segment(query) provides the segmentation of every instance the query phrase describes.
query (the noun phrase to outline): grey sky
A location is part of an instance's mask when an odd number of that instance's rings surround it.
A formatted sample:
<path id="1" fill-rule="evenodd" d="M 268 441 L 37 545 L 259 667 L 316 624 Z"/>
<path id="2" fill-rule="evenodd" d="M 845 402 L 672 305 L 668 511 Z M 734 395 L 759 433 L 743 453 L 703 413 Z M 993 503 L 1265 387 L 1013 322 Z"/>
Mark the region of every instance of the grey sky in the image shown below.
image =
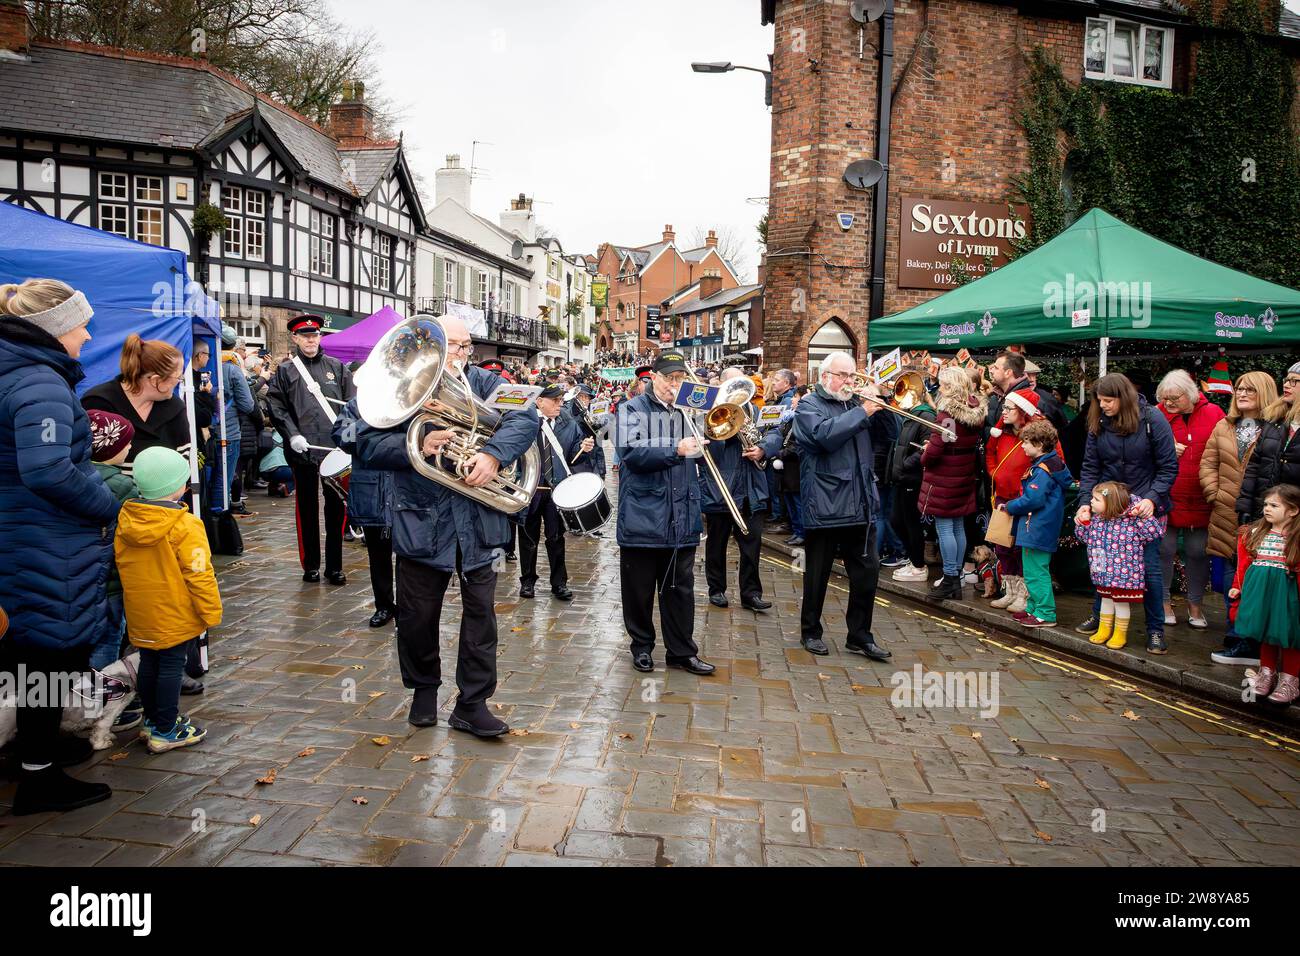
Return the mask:
<path id="1" fill-rule="evenodd" d="M 474 140 L 481 140 L 475 161 L 484 173 L 473 184 L 473 210 L 494 220 L 510 197 L 522 191 L 538 200 L 538 217 L 571 252 L 591 252 L 604 240 L 641 245 L 658 240 L 663 224 L 672 223 L 682 241 L 689 241 L 696 228 L 730 228 L 746 244 L 749 275 L 757 262 L 756 224 L 765 208 L 746 200 L 768 194 L 770 115 L 763 103 L 763 79 L 756 73 L 694 74 L 691 60 L 724 60 L 765 69 L 773 28 L 759 26 L 759 0 L 664 0 L 642 5 L 618 0 L 328 0 L 332 9 L 345 24 L 374 29 L 382 49 L 381 72 L 385 91 L 405 109 L 401 123 L 412 162 L 433 190 L 433 174 L 448 153 L 459 153 L 468 165 Z M 1286 0 L 1288 7 L 1300 13 L 1300 0 Z"/>
<path id="2" fill-rule="evenodd" d="M 433 175 L 447 153 L 459 153 L 468 166 L 474 139 L 493 144 L 477 148 L 476 164 L 487 172 L 473 183 L 473 211 L 493 219 L 520 190 L 536 198 L 538 217 L 569 251 L 593 252 L 601 241 L 642 244 L 658 241 L 664 223 L 672 223 L 681 241 L 690 239 L 695 228 L 731 227 L 747 244 L 750 273 L 757 262 L 756 225 L 765 208 L 745 201 L 768 193 L 770 115 L 763 102 L 763 77 L 742 71 L 718 75 L 694 74 L 691 60 L 725 60 L 765 68 L 773 28 L 759 26 L 759 0 L 661 0 L 651 3 L 508 0 L 330 0 L 331 8 L 344 23 L 373 28 L 383 49 L 381 72 L 385 91 L 406 108 L 401 124 L 412 159 L 433 190 Z"/>

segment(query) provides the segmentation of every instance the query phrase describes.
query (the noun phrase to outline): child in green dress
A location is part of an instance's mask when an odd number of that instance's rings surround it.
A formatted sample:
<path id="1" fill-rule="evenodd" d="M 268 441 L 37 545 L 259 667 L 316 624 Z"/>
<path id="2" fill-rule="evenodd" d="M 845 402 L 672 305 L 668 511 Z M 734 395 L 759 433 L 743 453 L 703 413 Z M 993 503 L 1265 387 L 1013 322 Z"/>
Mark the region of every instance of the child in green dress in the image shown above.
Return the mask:
<path id="1" fill-rule="evenodd" d="M 1238 567 L 1229 596 L 1238 602 L 1234 611 L 1237 634 L 1261 641 L 1261 666 L 1252 683 L 1256 698 L 1266 695 L 1272 704 L 1289 705 L 1300 696 L 1300 585 L 1297 574 L 1300 569 L 1300 487 L 1283 483 L 1266 492 L 1261 520 L 1243 528 L 1238 538 Z"/>

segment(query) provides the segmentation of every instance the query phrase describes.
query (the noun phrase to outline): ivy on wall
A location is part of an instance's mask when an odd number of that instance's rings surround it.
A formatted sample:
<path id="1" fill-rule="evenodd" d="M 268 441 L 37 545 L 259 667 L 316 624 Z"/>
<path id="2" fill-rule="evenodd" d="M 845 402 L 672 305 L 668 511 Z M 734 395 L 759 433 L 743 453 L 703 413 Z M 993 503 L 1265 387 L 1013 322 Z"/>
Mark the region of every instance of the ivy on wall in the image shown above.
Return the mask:
<path id="1" fill-rule="evenodd" d="M 1192 1 L 1194 16 L 1205 30 L 1196 54 L 1190 93 L 1179 93 L 1121 83 L 1088 81 L 1076 86 L 1066 81 L 1057 62 L 1042 46 L 1029 51 L 1030 83 L 1018 117 L 1028 143 L 1028 169 L 1013 181 L 1019 200 L 1031 207 L 1032 230 L 1014 249 L 1020 255 L 1051 239 L 1090 207 L 1099 207 L 1142 230 L 1194 254 L 1271 281 L 1300 287 L 1300 155 L 1292 113 L 1296 87 L 1290 57 L 1269 40 L 1256 0 L 1230 0 L 1217 23 L 1212 22 L 1208 0 Z"/>

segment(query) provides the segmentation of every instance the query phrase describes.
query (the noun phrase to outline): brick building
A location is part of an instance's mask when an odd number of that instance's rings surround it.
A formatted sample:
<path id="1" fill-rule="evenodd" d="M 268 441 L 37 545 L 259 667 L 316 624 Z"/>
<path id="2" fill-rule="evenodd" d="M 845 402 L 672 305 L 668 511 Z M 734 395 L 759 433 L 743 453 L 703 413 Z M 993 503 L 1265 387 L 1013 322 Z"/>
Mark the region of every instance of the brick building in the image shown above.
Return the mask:
<path id="1" fill-rule="evenodd" d="M 1001 247 L 1017 228 L 1007 206 L 1013 201 L 1012 178 L 1026 168 L 1026 146 L 1016 115 L 1028 77 L 1027 52 L 1040 45 L 1054 53 L 1070 83 L 1105 80 L 1187 91 L 1199 31 L 1177 0 L 991 0 L 890 0 L 885 18 L 893 17 L 892 98 L 883 279 L 883 315 L 910 307 L 943 292 L 947 266 L 933 260 L 935 248 L 960 251 L 981 272 L 983 254 Z M 774 25 L 771 172 L 767 252 L 765 342 L 768 364 L 807 369 L 832 348 L 846 348 L 865 358 L 871 304 L 873 191 L 854 188 L 843 177 L 850 162 L 876 157 L 880 22 L 859 23 L 848 0 L 761 0 L 761 22 Z M 1300 17 L 1261 0 L 1280 42 L 1300 53 Z M 928 244 L 931 260 L 911 253 L 924 232 L 948 237 Z M 900 224 L 909 247 L 900 250 Z"/>
<path id="2" fill-rule="evenodd" d="M 644 246 L 632 247 L 602 242 L 596 253 L 596 273 L 610 277 L 608 306 L 598 324 L 596 349 L 635 352 L 661 347 L 673 341 L 673 330 L 664 320 L 665 313 L 673 306 L 699 297 L 698 289 L 692 290 L 706 273 L 716 270 L 719 274 L 719 290 L 731 289 L 741 285 L 734 270 L 718 251 L 715 230 L 710 230 L 703 246 L 683 251 L 677 248 L 673 226 L 665 225 L 660 242 Z"/>

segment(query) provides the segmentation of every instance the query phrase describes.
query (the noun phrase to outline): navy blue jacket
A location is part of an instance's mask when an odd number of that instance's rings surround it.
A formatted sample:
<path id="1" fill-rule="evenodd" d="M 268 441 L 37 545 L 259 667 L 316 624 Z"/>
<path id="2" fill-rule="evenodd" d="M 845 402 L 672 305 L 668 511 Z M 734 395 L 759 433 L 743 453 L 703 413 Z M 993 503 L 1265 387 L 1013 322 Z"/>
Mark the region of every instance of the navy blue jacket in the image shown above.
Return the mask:
<path id="1" fill-rule="evenodd" d="M 702 529 L 700 472 L 704 469 L 699 458 L 683 458 L 676 453 L 680 439 L 692 436 L 679 410 L 662 405 L 647 389 L 645 393 L 620 404 L 617 413 L 615 443 L 618 448 L 620 465 L 617 528 L 617 542 L 620 547 L 662 548 L 683 548 L 698 546 Z"/>
<path id="2" fill-rule="evenodd" d="M 98 641 L 106 625 L 105 601 L 115 522 L 120 504 L 93 467 L 89 421 L 73 390 L 84 374 L 81 367 L 52 335 L 25 321 L 0 318 L 0 602 L 12 622 L 7 641 L 60 651 Z"/>
<path id="3" fill-rule="evenodd" d="M 556 460 L 552 449 L 553 464 L 552 468 L 553 478 L 552 489 L 571 474 L 592 470 L 587 465 L 591 456 L 585 453 L 578 455 L 580 443 L 588 436 L 587 430 L 583 427 L 563 409 L 553 422 L 553 428 L 557 442 L 563 450 L 563 462 Z M 519 521 L 533 514 L 542 506 L 542 496 L 535 495 L 528 507 L 514 516 Z M 545 456 L 542 450 L 544 444 L 549 448 L 549 442 L 542 433 L 539 415 L 539 430 L 535 443 L 539 453 L 539 460 L 544 466 Z M 544 470 L 539 481 L 539 487 L 548 485 Z"/>
<path id="4" fill-rule="evenodd" d="M 592 472 L 604 477 L 606 473 L 606 463 L 603 451 L 603 435 L 599 433 L 595 436 L 596 445 L 592 453 L 584 455 L 573 467 L 574 472 Z M 588 429 L 579 421 L 580 415 L 580 408 L 576 398 L 563 405 L 563 412 L 573 419 L 579 430 L 582 438 L 588 437 Z M 607 429 L 607 423 L 611 416 L 590 416 L 600 431 L 604 433 Z M 600 421 L 601 417 L 607 421 Z"/>
<path id="5" fill-rule="evenodd" d="M 1061 532 L 1065 506 L 1065 493 L 1074 479 L 1054 449 L 1034 460 L 1022 477 L 1022 495 L 1006 504 L 1006 511 L 1014 516 L 1013 531 L 1016 546 L 1055 553 Z"/>
<path id="6" fill-rule="evenodd" d="M 1178 461 L 1172 429 L 1162 412 L 1149 407 L 1144 396 L 1139 396 L 1140 418 L 1136 431 L 1127 437 L 1117 434 L 1109 417 L 1102 415 L 1100 434 L 1087 437 L 1080 479 L 1079 502 L 1087 503 L 1096 484 L 1106 481 L 1116 481 L 1126 484 L 1132 496 L 1153 501 L 1156 516 L 1166 514 L 1172 507 L 1170 493 L 1178 473 Z"/>
<path id="7" fill-rule="evenodd" d="M 351 521 L 363 527 L 390 527 L 393 495 L 393 478 L 391 472 L 383 469 L 367 468 L 359 465 L 357 458 L 357 433 L 364 424 L 360 418 L 356 401 L 354 397 L 341 410 L 334 424 L 332 432 L 334 444 L 353 457 L 348 490 L 348 516 Z"/>
<path id="8" fill-rule="evenodd" d="M 363 424 L 356 437 L 356 458 L 363 468 L 390 470 L 393 474 L 392 530 L 394 551 L 401 556 L 449 573 L 456 570 L 458 549 L 462 571 L 470 571 L 492 564 L 498 550 L 508 543 L 510 537 L 508 517 L 415 472 L 406 453 L 406 424 L 382 430 Z M 535 409 L 505 412 L 495 434 L 481 449 L 507 467 L 524 455 L 537 436 L 539 424 Z M 471 366 L 465 371 L 473 393 L 486 400 L 502 380 L 488 371 Z"/>
<path id="9" fill-rule="evenodd" d="M 832 397 L 819 385 L 800 400 L 794 419 L 794 436 L 800 455 L 800 488 L 805 528 L 840 527 L 871 523 L 877 500 L 873 470 L 874 457 L 870 433 L 870 419 L 858 398 L 842 401 Z"/>
<path id="10" fill-rule="evenodd" d="M 740 509 L 748 501 L 751 512 L 765 511 L 770 502 L 766 461 L 780 452 L 781 438 L 778 429 L 769 429 L 761 442 L 765 457 L 762 462 L 756 463 L 744 458 L 742 443 L 737 436 L 722 442 L 713 441 L 707 446 L 710 454 L 727 484 L 730 494 Z M 728 510 L 706 465 L 699 468 L 702 485 L 702 512 L 707 513 L 721 513 Z"/>

